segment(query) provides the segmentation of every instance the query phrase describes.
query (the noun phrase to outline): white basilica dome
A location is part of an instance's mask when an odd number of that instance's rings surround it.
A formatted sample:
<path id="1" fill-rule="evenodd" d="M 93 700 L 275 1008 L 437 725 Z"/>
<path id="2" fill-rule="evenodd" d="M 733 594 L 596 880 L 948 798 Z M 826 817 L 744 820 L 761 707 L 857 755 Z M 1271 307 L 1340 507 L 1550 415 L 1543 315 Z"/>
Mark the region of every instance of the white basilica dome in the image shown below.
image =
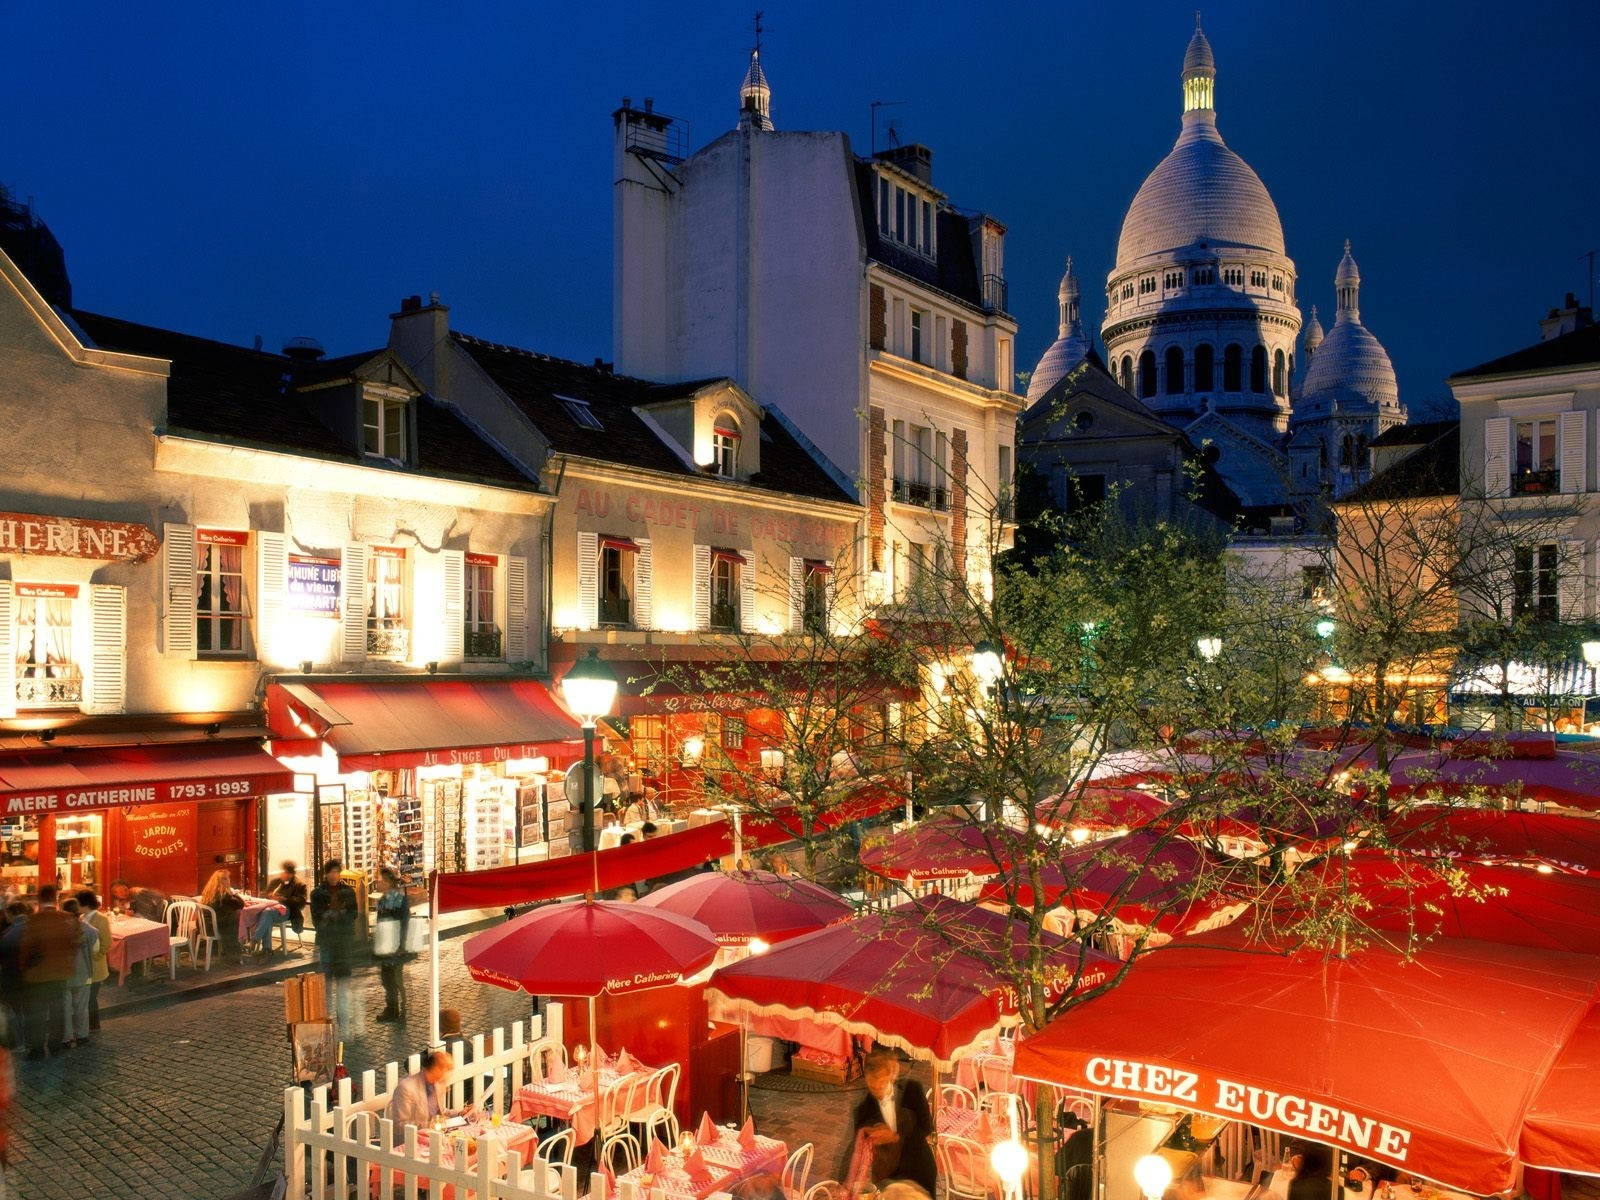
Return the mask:
<path id="1" fill-rule="evenodd" d="M 1347 240 L 1344 254 L 1335 276 L 1339 316 L 1314 349 L 1296 403 L 1296 412 L 1311 416 L 1333 411 L 1398 410 L 1399 400 L 1397 378 L 1389 356 L 1377 338 L 1361 323 L 1359 305 L 1359 272 Z"/>

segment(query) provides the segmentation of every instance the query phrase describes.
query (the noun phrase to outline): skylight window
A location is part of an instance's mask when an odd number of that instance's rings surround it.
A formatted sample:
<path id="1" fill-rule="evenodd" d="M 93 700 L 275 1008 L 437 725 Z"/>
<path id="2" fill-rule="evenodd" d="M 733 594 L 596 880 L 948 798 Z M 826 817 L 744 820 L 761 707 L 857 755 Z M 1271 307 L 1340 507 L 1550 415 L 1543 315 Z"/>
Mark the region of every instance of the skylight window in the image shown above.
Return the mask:
<path id="1" fill-rule="evenodd" d="M 587 401 L 563 395 L 557 395 L 556 398 L 562 402 L 571 418 L 581 427 L 592 430 L 603 430 L 604 426 L 600 420 L 593 412 Z"/>

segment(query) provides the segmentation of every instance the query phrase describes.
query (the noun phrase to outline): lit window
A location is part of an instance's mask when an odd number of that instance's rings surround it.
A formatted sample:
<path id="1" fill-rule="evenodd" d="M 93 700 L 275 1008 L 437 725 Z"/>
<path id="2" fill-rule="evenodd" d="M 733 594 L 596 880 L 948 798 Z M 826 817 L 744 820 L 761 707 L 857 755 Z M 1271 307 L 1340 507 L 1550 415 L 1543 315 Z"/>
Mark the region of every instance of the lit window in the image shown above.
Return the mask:
<path id="1" fill-rule="evenodd" d="M 72 612 L 79 591 L 76 585 L 16 583 L 15 587 L 16 605 L 15 647 L 16 651 L 16 703 L 19 708 L 29 708 L 78 704 L 82 699 L 82 677 L 73 655 Z"/>
<path id="2" fill-rule="evenodd" d="M 713 459 L 712 464 L 714 473 L 724 478 L 733 478 L 737 477 L 738 453 L 740 435 L 728 417 L 722 417 L 714 428 L 712 442 Z"/>
<path id="3" fill-rule="evenodd" d="M 1558 547 L 1552 544 L 1517 547 L 1515 553 L 1514 576 L 1515 588 L 1514 611 L 1517 616 L 1528 616 L 1543 620 L 1556 620 L 1558 613 Z"/>
<path id="4" fill-rule="evenodd" d="M 243 559 L 249 535 L 241 532 L 198 530 L 197 535 L 196 584 L 197 650 L 200 655 L 239 655 L 244 651 Z"/>
<path id="5" fill-rule="evenodd" d="M 832 567 L 826 563 L 807 561 L 805 565 L 804 594 L 802 619 L 804 631 L 811 634 L 823 634 L 827 633 L 830 588 L 832 576 Z"/>
<path id="6" fill-rule="evenodd" d="M 467 658 L 498 659 L 502 653 L 501 634 L 495 619 L 495 601 L 494 578 L 497 561 L 494 556 L 470 554 L 466 557 L 464 609 L 465 627 L 464 651 Z"/>
<path id="7" fill-rule="evenodd" d="M 741 750 L 744 746 L 746 727 L 744 719 L 736 716 L 727 716 L 722 719 L 721 738 L 723 748 L 731 750 Z"/>
<path id="8" fill-rule="evenodd" d="M 599 572 L 600 602 L 599 618 L 602 625 L 627 627 L 632 625 L 632 601 L 637 545 L 628 539 L 607 537 L 601 541 Z"/>
<path id="9" fill-rule="evenodd" d="M 559 394 L 556 398 L 561 401 L 571 419 L 582 428 L 593 430 L 603 430 L 604 426 L 600 420 L 593 412 L 587 401 Z"/>
<path id="10" fill-rule="evenodd" d="M 1516 427 L 1516 457 L 1512 485 L 1513 494 L 1534 494 L 1556 492 L 1559 487 L 1557 460 L 1557 422 L 1553 419 L 1518 421 Z"/>
<path id="11" fill-rule="evenodd" d="M 368 393 L 363 398 L 363 451 L 366 456 L 384 458 L 399 463 L 406 462 L 406 400 Z"/>
<path id="12" fill-rule="evenodd" d="M 710 625 L 715 630 L 738 631 L 740 627 L 739 613 L 740 605 L 740 571 L 744 559 L 733 551 L 713 551 L 711 568 Z"/>
<path id="13" fill-rule="evenodd" d="M 405 552 L 401 548 L 375 547 L 370 553 L 368 589 L 367 652 L 370 657 L 404 659 L 408 656 L 408 637 L 404 599 Z"/>

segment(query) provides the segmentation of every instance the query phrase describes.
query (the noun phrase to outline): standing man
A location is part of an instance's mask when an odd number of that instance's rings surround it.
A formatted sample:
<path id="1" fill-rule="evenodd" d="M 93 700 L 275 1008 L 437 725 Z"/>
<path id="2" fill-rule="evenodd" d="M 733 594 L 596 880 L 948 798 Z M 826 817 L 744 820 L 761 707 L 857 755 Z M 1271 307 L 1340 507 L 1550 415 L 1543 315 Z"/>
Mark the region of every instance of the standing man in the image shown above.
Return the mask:
<path id="1" fill-rule="evenodd" d="M 906 1180 L 917 1184 L 931 1196 L 937 1195 L 935 1158 L 930 1140 L 935 1130 L 927 1098 L 920 1084 L 914 1080 L 898 1081 L 900 1062 L 893 1052 L 880 1046 L 869 1053 L 865 1061 L 865 1080 L 869 1094 L 854 1110 L 854 1130 L 871 1148 L 870 1177 L 876 1185 L 891 1180 Z"/>
<path id="2" fill-rule="evenodd" d="M 20 949 L 27 1014 L 26 1019 L 30 1061 L 44 1059 L 47 1046 L 53 1051 L 63 1045 L 64 1006 L 68 987 L 76 968 L 77 949 L 82 937 L 82 929 L 77 920 L 57 907 L 58 888 L 47 883 L 38 889 L 38 910 L 29 918 L 21 939 Z"/>
<path id="3" fill-rule="evenodd" d="M 80 920 L 85 926 L 93 929 L 97 936 L 89 995 L 88 1029 L 92 1032 L 98 1032 L 100 1028 L 98 997 L 101 985 L 109 974 L 108 954 L 112 939 L 109 920 L 101 910 L 99 898 L 93 891 L 87 889 L 78 892 L 76 896 L 80 909 Z"/>
<path id="4" fill-rule="evenodd" d="M 350 974 L 359 909 L 358 900 L 353 888 L 341 879 L 342 863 L 334 858 L 326 862 L 322 871 L 322 880 L 310 894 L 310 910 L 316 934 L 320 965 L 331 985 L 334 980 Z"/>

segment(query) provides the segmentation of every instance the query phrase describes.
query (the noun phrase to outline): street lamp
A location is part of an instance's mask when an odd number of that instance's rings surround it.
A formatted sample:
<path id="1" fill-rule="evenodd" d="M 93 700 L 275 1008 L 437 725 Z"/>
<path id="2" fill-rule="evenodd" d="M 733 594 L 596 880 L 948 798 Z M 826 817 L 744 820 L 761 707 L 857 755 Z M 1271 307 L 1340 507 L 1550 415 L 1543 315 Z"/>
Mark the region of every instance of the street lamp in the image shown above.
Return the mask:
<path id="1" fill-rule="evenodd" d="M 1205 636 L 1197 639 L 1196 646 L 1202 658 L 1209 663 L 1214 661 L 1219 657 L 1222 647 L 1222 641 L 1220 637 L 1214 636 Z"/>
<path id="2" fill-rule="evenodd" d="M 600 718 L 609 715 L 615 702 L 618 684 L 615 674 L 599 659 L 597 649 L 591 648 L 585 658 L 579 660 L 562 680 L 561 687 L 566 706 L 582 721 L 585 750 L 582 780 L 583 848 L 586 853 L 595 850 L 595 831 L 593 787 L 595 766 L 594 745 L 596 721 Z"/>
<path id="3" fill-rule="evenodd" d="M 785 759 L 784 751 L 780 748 L 767 747 L 760 750 L 760 764 L 763 774 L 768 781 L 775 785 L 781 780 Z"/>
<path id="4" fill-rule="evenodd" d="M 998 643 L 987 638 L 978 642 L 974 647 L 971 654 L 971 667 L 974 677 L 983 685 L 986 695 L 991 695 L 1002 674 L 1003 666 L 1003 647 Z"/>
<path id="5" fill-rule="evenodd" d="M 991 1165 L 996 1175 L 1002 1182 L 1005 1198 L 1021 1196 L 1021 1183 L 1028 1166 L 1028 1154 L 1026 1148 L 1013 1136 L 995 1144 L 991 1152 Z"/>
<path id="6" fill-rule="evenodd" d="M 1318 620 L 1315 625 L 1315 632 L 1319 639 L 1326 640 L 1332 637 L 1337 626 L 1333 619 L 1325 617 Z"/>
<path id="7" fill-rule="evenodd" d="M 1161 1200 L 1173 1177 L 1172 1165 L 1160 1154 L 1149 1154 L 1138 1159 L 1134 1165 L 1134 1176 L 1142 1194 L 1148 1200 Z"/>

